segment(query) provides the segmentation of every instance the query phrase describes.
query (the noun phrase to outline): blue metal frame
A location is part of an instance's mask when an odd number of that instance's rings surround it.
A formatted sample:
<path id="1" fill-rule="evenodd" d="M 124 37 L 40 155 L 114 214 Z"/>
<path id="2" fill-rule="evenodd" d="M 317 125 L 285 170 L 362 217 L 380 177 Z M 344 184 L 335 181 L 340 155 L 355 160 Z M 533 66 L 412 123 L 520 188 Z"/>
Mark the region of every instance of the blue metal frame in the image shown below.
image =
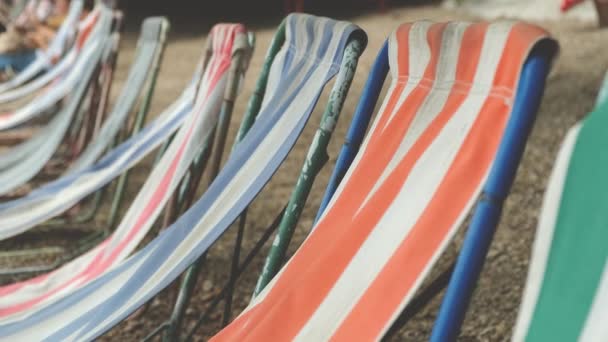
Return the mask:
<path id="1" fill-rule="evenodd" d="M 519 91 L 514 104 L 512 117 L 509 121 L 488 179 L 466 235 L 436 321 L 431 337 L 432 342 L 456 341 L 467 310 L 469 302 L 480 274 L 495 231 L 501 215 L 503 203 L 509 192 L 526 145 L 527 138 L 533 126 L 541 99 L 552 59 L 557 49 L 553 42 L 541 43 L 533 49 L 523 68 L 519 84 Z"/>
<path id="2" fill-rule="evenodd" d="M 332 197 L 359 150 L 365 136 L 370 121 L 387 75 L 389 70 L 388 51 L 388 41 L 386 41 L 376 58 L 372 69 L 364 87 L 364 89 L 354 114 L 348 131 L 334 168 L 316 217 L 315 222 L 319 219 Z"/>

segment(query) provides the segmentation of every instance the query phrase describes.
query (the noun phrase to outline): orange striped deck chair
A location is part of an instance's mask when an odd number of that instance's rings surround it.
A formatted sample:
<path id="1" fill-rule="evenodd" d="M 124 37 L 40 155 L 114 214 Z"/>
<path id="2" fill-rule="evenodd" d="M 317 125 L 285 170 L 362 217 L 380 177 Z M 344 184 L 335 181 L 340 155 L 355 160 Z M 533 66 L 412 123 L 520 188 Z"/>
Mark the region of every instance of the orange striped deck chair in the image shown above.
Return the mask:
<path id="1" fill-rule="evenodd" d="M 493 231 L 500 212 L 500 204 L 508 192 L 539 104 L 550 60 L 558 47 L 545 31 L 535 26 L 516 22 L 478 23 L 457 22 L 439 23 L 421 21 L 401 25 L 388 38 L 385 62 L 389 65 L 391 80 L 390 88 L 366 138 L 340 184 L 308 237 L 295 254 L 241 315 L 214 337 L 214 341 L 370 341 L 382 338 L 412 297 L 479 198 L 474 216 L 481 215 L 489 220 L 476 220 L 482 229 Z M 492 192 L 495 181 L 505 193 Z"/>

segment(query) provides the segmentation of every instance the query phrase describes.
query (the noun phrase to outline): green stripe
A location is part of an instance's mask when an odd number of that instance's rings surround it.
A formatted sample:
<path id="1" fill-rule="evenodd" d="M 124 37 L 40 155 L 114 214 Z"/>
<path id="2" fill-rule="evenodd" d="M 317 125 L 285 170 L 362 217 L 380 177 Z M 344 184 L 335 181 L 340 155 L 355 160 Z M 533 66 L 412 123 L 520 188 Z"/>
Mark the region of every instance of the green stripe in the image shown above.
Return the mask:
<path id="1" fill-rule="evenodd" d="M 579 338 L 588 315 L 608 257 L 608 151 L 608 103 L 605 103 L 585 120 L 574 149 L 566 178 L 551 249 L 543 283 L 527 337 L 527 341 L 575 341 Z"/>

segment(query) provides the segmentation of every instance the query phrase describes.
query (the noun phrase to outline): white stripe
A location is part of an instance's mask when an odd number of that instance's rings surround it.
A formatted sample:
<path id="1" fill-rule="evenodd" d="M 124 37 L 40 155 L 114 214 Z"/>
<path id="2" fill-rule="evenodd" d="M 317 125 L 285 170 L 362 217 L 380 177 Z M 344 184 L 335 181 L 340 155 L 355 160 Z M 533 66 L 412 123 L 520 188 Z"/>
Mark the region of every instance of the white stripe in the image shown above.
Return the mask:
<path id="1" fill-rule="evenodd" d="M 403 157 L 409 152 L 411 148 L 431 123 L 441 112 L 451 94 L 451 90 L 453 86 L 456 75 L 457 64 L 459 53 L 459 49 L 464 31 L 470 24 L 463 22 L 452 22 L 447 25 L 445 32 L 442 38 L 441 51 L 441 56 L 438 63 L 433 84 L 434 89 L 427 96 L 414 117 L 408 131 L 397 150 L 365 199 L 362 203 L 357 213 L 366 205 L 369 200 L 376 192 L 381 185 L 397 166 Z M 420 84 L 423 80 L 419 77 L 417 78 L 408 78 L 406 87 L 404 93 L 410 94 L 413 89 L 425 86 Z M 385 129 L 392 123 L 396 114 L 400 109 L 401 106 L 395 108 L 386 124 Z M 424 45 L 429 52 L 429 57 L 426 58 L 427 64 L 430 57 L 430 47 L 428 43 Z M 409 50 L 420 51 L 417 48 Z M 428 34 L 424 32 L 424 38 Z"/>

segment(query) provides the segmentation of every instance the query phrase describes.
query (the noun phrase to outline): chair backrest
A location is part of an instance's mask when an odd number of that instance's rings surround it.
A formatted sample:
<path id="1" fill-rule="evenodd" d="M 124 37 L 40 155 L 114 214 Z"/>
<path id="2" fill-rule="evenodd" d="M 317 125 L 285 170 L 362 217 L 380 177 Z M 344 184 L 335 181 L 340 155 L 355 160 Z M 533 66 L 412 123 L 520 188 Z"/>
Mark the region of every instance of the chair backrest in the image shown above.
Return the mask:
<path id="1" fill-rule="evenodd" d="M 608 102 L 604 101 L 585 119 L 570 130 L 563 143 L 550 178 L 539 220 L 526 286 L 514 334 L 513 341 L 604 341 L 608 340 L 608 256 L 608 182 L 605 176 L 608 171 L 608 154 L 604 150 L 608 143 L 606 132 L 608 125 Z"/>
<path id="2" fill-rule="evenodd" d="M 71 291 L 87 283 L 121 261 L 131 253 L 143 238 L 157 219 L 168 200 L 182 179 L 204 142 L 210 137 L 218 118 L 229 76 L 238 79 L 242 76 L 237 73 L 244 71 L 242 66 L 233 66 L 231 60 L 233 51 L 239 49 L 250 49 L 247 42 L 244 25 L 233 25 L 219 25 L 212 30 L 211 37 L 216 43 L 212 46 L 205 70 L 198 88 L 197 95 L 193 109 L 181 128 L 177 133 L 161 159 L 155 166 L 112 235 L 95 248 L 53 272 L 19 283 L 0 288 L 0 316 L 5 320 L 23 316 L 23 312 L 33 312 Z M 162 25 L 162 20 L 155 23 Z"/>
<path id="3" fill-rule="evenodd" d="M 282 270 L 235 321 L 216 336 L 216 340 L 330 340 L 375 340 L 381 338 L 410 299 L 475 202 L 499 153 L 502 143 L 517 140 L 525 144 L 525 136 L 510 136 L 507 127 L 521 115 L 513 112 L 513 104 L 519 93 L 518 83 L 523 66 L 534 45 L 546 40 L 546 33 L 536 27 L 515 22 L 483 23 L 436 23 L 422 21 L 400 26 L 388 39 L 388 57 L 392 79 L 388 93 L 370 131 L 347 173 L 310 235 Z M 283 322 L 279 330 L 272 322 Z"/>
<path id="4" fill-rule="evenodd" d="M 144 248 L 99 278 L 65 298 L 19 322 L 8 323 L 0 327 L 0 334 L 13 338 L 19 336 L 56 339 L 68 338 L 91 339 L 99 335 L 122 320 L 172 281 L 206 250 L 252 200 L 277 169 L 295 142 L 320 95 L 324 85 L 340 70 L 345 44 L 355 35 L 360 37 L 364 34 L 352 24 L 304 15 L 290 15 L 285 22 L 285 43 L 272 66 L 266 96 L 259 115 L 242 141 L 236 148 L 220 173 L 204 195 L 168 229 Z"/>

